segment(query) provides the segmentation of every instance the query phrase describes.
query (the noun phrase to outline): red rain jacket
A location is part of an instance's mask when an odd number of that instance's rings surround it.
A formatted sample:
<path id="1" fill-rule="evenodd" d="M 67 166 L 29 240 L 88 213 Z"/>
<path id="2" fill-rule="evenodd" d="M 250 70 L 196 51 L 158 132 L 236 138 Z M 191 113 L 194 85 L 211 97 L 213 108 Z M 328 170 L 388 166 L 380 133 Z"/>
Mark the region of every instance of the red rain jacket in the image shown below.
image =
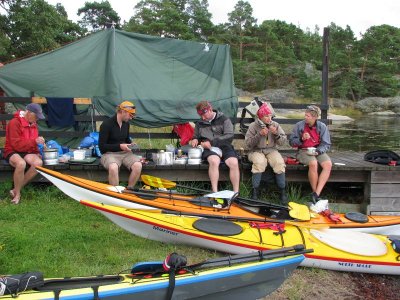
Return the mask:
<path id="1" fill-rule="evenodd" d="M 25 111 L 17 111 L 14 115 L 14 117 L 8 124 L 6 128 L 6 139 L 3 157 L 6 158 L 10 154 L 14 152 L 27 153 L 32 153 L 39 154 L 39 149 L 35 140 L 38 136 L 38 131 L 37 124 L 35 123 L 30 124 L 24 116 Z"/>

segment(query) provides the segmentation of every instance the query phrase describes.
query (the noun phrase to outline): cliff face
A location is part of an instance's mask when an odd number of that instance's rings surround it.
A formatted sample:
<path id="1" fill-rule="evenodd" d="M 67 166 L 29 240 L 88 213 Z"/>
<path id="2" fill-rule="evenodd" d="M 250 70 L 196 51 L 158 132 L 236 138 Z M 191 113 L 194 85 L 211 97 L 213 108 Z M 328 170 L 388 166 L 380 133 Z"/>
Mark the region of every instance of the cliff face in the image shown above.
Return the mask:
<path id="1" fill-rule="evenodd" d="M 365 113 L 378 112 L 384 112 L 391 111 L 398 114 L 400 113 L 400 96 L 396 96 L 398 97 L 383 98 L 379 97 L 371 97 L 363 99 L 359 101 L 355 104 L 355 108 L 360 110 Z"/>
<path id="2" fill-rule="evenodd" d="M 381 113 L 388 114 L 392 113 L 400 114 L 400 95 L 395 97 L 390 97 L 386 98 L 378 97 L 369 97 L 356 102 L 349 100 L 334 98 L 329 98 L 329 104 L 331 107 L 344 108 L 354 108 L 364 113 Z M 253 93 L 237 89 L 237 94 L 239 97 L 243 97 L 251 99 L 256 96 L 263 98 L 273 103 L 291 103 L 300 97 L 296 95 L 296 93 L 287 89 L 270 89 L 264 90 L 258 93 Z"/>

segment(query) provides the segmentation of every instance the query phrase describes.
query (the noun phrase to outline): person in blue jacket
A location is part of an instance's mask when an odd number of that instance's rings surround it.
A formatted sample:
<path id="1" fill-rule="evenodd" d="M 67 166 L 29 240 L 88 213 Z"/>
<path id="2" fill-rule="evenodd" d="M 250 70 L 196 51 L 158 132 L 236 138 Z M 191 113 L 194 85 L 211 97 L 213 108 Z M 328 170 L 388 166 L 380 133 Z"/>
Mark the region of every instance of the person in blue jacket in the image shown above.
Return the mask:
<path id="1" fill-rule="evenodd" d="M 320 108 L 314 105 L 311 105 L 306 108 L 304 120 L 295 124 L 293 131 L 289 139 L 289 144 L 294 147 L 298 147 L 297 159 L 300 163 L 309 166 L 308 177 L 312 190 L 311 199 L 314 203 L 319 200 L 322 191 L 330 176 L 332 165 L 331 160 L 327 153 L 331 146 L 331 142 L 329 130 L 325 123 L 318 120 L 320 113 Z M 306 149 L 314 146 L 316 149 L 314 153 L 310 153 Z M 321 173 L 318 175 L 318 165 L 320 165 L 322 169 Z"/>

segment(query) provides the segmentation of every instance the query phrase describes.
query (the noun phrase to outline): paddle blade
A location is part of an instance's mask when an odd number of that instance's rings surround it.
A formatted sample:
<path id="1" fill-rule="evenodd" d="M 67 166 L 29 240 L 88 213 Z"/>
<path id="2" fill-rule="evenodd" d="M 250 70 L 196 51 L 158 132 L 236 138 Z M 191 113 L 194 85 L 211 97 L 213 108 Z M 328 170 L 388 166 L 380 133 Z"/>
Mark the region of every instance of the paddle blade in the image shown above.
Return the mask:
<path id="1" fill-rule="evenodd" d="M 288 204 L 289 210 L 289 214 L 292 218 L 300 220 L 307 221 L 311 219 L 309 208 L 306 205 L 300 204 L 293 202 L 289 202 Z"/>
<path id="2" fill-rule="evenodd" d="M 165 179 L 160 178 L 148 175 L 141 175 L 141 179 L 145 184 L 153 187 L 162 188 L 172 188 L 176 187 L 176 183 L 169 181 Z"/>

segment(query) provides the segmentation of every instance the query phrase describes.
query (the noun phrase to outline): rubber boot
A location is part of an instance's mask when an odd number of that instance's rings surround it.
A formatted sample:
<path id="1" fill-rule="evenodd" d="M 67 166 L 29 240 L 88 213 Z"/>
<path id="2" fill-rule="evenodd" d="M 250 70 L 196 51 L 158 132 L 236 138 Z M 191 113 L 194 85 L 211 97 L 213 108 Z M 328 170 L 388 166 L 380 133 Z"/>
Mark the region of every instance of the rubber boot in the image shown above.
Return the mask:
<path id="1" fill-rule="evenodd" d="M 286 194 L 286 190 L 285 189 L 281 189 L 280 192 L 280 203 L 283 205 L 287 205 L 288 203 L 288 198 Z"/>
<path id="2" fill-rule="evenodd" d="M 270 187 L 275 184 L 275 174 L 270 166 L 267 166 L 266 170 L 262 173 L 262 175 L 260 187 L 260 193 L 265 192 L 263 193 L 268 194 L 268 187 Z"/>
<path id="3" fill-rule="evenodd" d="M 253 185 L 252 198 L 256 200 L 257 200 L 259 196 L 259 189 L 261 181 L 262 175 L 262 173 L 253 173 L 252 178 L 252 187 Z"/>
<path id="4" fill-rule="evenodd" d="M 285 191 L 286 184 L 285 173 L 280 173 L 282 174 L 275 174 L 276 183 L 280 191 L 280 200 L 281 204 L 285 205 L 288 203 L 288 199 L 286 193 L 286 189 Z"/>
<path id="5" fill-rule="evenodd" d="M 252 199 L 257 200 L 258 200 L 259 194 L 259 188 L 253 188 L 252 191 Z"/>

